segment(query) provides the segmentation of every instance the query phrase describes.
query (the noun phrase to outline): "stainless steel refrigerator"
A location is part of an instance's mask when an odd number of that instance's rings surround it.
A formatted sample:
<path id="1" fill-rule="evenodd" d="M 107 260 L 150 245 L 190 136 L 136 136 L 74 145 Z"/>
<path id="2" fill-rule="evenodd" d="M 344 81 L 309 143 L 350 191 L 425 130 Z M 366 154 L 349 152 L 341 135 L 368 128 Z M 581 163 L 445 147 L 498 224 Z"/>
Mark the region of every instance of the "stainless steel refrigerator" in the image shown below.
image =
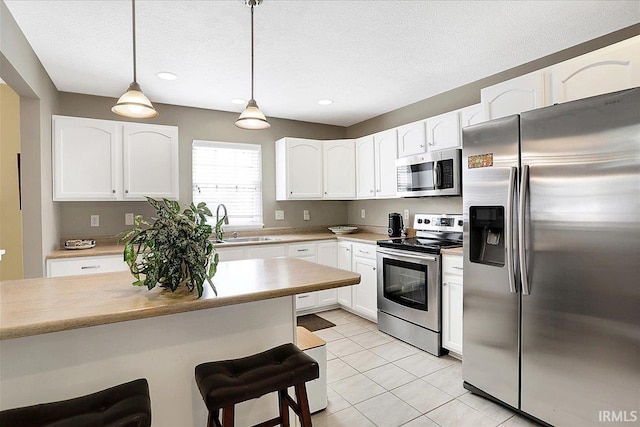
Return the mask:
<path id="1" fill-rule="evenodd" d="M 640 425 L 640 87 L 544 108 L 463 128 L 463 150 L 464 292 L 463 377 L 466 389 L 485 395 L 548 424 L 558 426 Z"/>

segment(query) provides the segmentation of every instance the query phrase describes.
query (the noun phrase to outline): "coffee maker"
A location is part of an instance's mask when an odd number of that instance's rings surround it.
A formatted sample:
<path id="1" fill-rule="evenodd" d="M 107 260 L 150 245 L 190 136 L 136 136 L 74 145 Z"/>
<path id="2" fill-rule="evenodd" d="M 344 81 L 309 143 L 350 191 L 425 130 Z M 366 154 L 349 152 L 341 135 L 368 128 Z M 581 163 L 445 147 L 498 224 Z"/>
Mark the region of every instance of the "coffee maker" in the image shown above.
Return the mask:
<path id="1" fill-rule="evenodd" d="M 399 213 L 389 213 L 388 226 L 388 236 L 392 238 L 397 238 L 402 236 L 403 228 L 404 228 L 403 223 L 403 216 Z"/>

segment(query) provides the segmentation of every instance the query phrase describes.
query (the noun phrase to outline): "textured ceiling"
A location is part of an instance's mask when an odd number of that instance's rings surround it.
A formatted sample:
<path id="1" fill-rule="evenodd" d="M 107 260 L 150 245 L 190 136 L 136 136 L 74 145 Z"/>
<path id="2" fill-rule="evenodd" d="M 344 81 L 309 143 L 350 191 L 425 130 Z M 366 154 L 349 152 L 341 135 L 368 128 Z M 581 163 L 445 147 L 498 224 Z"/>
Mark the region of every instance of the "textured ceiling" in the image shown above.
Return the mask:
<path id="1" fill-rule="evenodd" d="M 255 98 L 266 116 L 348 126 L 631 25 L 640 22 L 640 1 L 450 1 L 266 0 L 255 9 Z M 244 106 L 231 104 L 231 98 L 250 98 L 250 11 L 241 0 L 137 0 L 136 9 L 138 81 L 152 102 L 240 112 Z M 58 90 L 118 98 L 132 81 L 131 2 L 120 0 L 4 0 Z M 159 80 L 155 73 L 169 70 L 180 77 L 174 81 Z M 316 101 L 327 98 L 335 102 L 329 106 L 320 106 Z"/>

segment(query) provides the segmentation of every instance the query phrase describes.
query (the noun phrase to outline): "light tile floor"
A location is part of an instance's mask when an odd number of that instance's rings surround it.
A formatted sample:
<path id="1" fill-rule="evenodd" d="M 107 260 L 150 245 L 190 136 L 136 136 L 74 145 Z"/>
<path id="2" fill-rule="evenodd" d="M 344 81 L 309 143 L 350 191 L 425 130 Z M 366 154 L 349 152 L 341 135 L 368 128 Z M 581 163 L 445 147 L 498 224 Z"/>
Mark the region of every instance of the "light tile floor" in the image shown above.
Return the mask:
<path id="1" fill-rule="evenodd" d="M 376 324 L 340 309 L 316 313 L 335 324 L 332 328 L 320 330 L 314 333 L 327 342 L 328 370 L 328 408 L 312 416 L 314 427 L 467 427 L 529 427 L 538 425 L 505 408 L 478 396 L 472 394 L 462 387 L 461 362 L 450 356 L 436 357 L 378 331 Z"/>

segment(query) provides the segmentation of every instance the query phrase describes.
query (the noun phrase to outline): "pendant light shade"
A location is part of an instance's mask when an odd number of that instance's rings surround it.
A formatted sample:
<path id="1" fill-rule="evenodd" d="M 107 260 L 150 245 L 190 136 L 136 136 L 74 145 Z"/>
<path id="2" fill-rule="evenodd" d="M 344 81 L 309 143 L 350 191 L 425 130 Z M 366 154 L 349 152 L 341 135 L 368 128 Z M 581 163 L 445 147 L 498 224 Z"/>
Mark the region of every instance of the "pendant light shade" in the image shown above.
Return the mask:
<path id="1" fill-rule="evenodd" d="M 245 129 L 254 130 L 259 130 L 266 129 L 270 127 L 270 125 L 266 119 L 265 115 L 261 112 L 255 100 L 251 99 L 248 103 L 246 108 L 241 114 L 235 123 L 237 127 Z"/>
<path id="2" fill-rule="evenodd" d="M 262 2 L 262 0 L 245 0 L 246 4 L 251 7 L 251 98 L 247 104 L 247 106 L 235 123 L 236 126 L 243 129 L 252 130 L 261 130 L 269 128 L 270 125 L 265 116 L 260 110 L 254 98 L 254 18 L 253 20 L 254 7 Z"/>
<path id="3" fill-rule="evenodd" d="M 149 100 L 142 91 L 136 79 L 136 46 L 135 23 L 135 0 L 132 0 L 132 17 L 133 39 L 133 80 L 128 89 L 119 99 L 115 106 L 111 108 L 112 112 L 122 116 L 133 118 L 152 118 L 157 116 L 158 114 Z"/>

